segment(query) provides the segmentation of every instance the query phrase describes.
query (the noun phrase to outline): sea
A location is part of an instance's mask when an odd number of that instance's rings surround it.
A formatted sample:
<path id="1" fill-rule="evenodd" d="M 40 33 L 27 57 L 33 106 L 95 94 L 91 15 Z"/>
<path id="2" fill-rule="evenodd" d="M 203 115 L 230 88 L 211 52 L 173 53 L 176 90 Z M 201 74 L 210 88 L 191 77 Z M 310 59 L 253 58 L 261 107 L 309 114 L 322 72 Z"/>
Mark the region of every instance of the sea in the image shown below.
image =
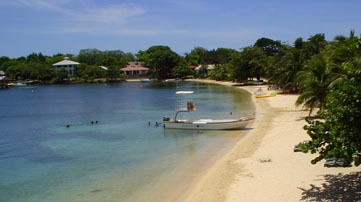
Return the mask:
<path id="1" fill-rule="evenodd" d="M 117 84 L 90 84 L 33 86 L 15 87 L 0 91 L 0 202 L 23 202 L 124 201 L 176 201 L 181 199 L 201 176 L 220 158 L 245 136 L 251 128 L 244 130 L 215 131 L 179 130 L 162 128 L 162 117 L 173 117 L 176 109 L 184 101 L 190 100 L 195 103 L 196 111 L 184 115 L 191 118 L 232 118 L 253 115 L 254 109 L 250 94 L 242 89 L 198 82 L 170 81 L 172 82 L 153 82 L 145 85 L 140 82 L 128 82 Z M 194 91 L 180 98 L 175 91 Z"/>

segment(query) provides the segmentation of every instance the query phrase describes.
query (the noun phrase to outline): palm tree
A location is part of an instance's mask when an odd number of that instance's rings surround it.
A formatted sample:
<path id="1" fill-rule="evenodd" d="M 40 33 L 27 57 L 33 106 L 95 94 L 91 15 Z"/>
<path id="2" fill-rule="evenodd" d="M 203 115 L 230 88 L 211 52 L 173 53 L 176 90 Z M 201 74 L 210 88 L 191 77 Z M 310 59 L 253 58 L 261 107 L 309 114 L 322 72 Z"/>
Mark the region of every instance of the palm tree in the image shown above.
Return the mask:
<path id="1" fill-rule="evenodd" d="M 302 51 L 297 49 L 292 49 L 288 51 L 287 50 L 286 54 L 280 57 L 275 57 L 274 67 L 269 69 L 268 74 L 270 78 L 270 81 L 279 86 L 283 89 L 286 90 L 297 90 L 297 84 L 295 81 L 297 73 L 302 69 L 304 62 L 304 55 Z"/>
<path id="2" fill-rule="evenodd" d="M 298 106 L 303 104 L 303 107 L 309 109 L 311 114 L 315 108 L 319 108 L 321 111 L 326 109 L 326 98 L 328 94 L 333 88 L 335 86 L 335 82 L 340 78 L 340 74 L 336 73 L 335 68 L 331 65 L 328 64 L 325 54 L 319 54 L 314 57 L 310 60 L 306 66 L 306 68 L 298 73 L 296 80 L 299 84 L 301 90 L 301 94 L 296 101 L 296 105 Z"/>

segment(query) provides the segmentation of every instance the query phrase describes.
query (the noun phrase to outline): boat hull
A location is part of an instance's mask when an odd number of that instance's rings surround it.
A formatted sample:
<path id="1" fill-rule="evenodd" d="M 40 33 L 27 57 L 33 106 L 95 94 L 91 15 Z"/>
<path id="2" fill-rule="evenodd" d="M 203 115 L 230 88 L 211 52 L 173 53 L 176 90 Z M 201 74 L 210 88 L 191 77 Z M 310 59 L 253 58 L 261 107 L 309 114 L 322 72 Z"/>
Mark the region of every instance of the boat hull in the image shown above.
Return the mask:
<path id="1" fill-rule="evenodd" d="M 172 121 L 164 121 L 163 123 L 165 128 L 176 129 L 182 129 L 201 130 L 225 130 L 240 129 L 244 129 L 247 125 L 252 119 L 248 119 L 244 120 L 245 119 L 233 120 L 228 120 L 230 121 L 224 120 L 214 120 L 209 119 L 205 120 L 199 120 L 190 122 L 184 121 L 176 121 L 178 122 Z"/>

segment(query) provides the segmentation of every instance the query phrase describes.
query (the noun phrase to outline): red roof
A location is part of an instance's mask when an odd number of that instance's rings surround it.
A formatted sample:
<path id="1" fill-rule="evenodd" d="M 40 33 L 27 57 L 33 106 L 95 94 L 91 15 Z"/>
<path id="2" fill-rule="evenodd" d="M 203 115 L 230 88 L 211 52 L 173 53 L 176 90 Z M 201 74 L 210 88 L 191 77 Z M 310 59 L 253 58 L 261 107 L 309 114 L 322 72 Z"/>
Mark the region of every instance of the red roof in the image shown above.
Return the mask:
<path id="1" fill-rule="evenodd" d="M 143 70 L 145 71 L 149 70 L 149 68 L 138 65 L 128 65 L 125 67 L 120 69 L 123 71 L 139 71 Z"/>
<path id="2" fill-rule="evenodd" d="M 194 69 L 197 67 L 197 66 L 192 65 L 187 68 Z"/>

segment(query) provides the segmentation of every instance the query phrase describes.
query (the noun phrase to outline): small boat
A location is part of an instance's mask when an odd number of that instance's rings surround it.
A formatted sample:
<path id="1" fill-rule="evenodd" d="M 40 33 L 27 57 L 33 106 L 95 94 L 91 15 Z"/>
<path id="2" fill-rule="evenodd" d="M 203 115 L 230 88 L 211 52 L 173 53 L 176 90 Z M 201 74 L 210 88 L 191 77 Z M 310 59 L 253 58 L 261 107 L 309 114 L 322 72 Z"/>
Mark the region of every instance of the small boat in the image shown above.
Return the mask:
<path id="1" fill-rule="evenodd" d="M 263 91 L 262 88 L 259 88 L 254 94 L 256 99 L 257 98 L 264 98 L 273 97 L 277 95 L 277 93 L 275 92 L 273 92 L 269 94 L 266 93 L 268 92 Z"/>
<path id="2" fill-rule="evenodd" d="M 6 85 L 11 86 L 18 86 L 16 87 L 26 86 L 27 84 L 23 82 L 19 82 L 21 81 L 14 83 L 9 83 Z"/>
<path id="3" fill-rule="evenodd" d="M 186 119 L 177 119 L 178 114 L 186 112 L 191 112 L 195 110 L 195 106 L 193 102 L 189 101 L 187 103 L 187 108 L 185 109 L 181 109 L 176 112 L 174 119 L 169 119 L 171 118 L 165 117 L 163 119 L 163 124 L 164 128 L 179 129 L 184 129 L 207 130 L 223 130 L 240 129 L 244 129 L 250 121 L 254 119 L 254 118 L 243 117 L 234 119 L 198 119 L 194 120 Z M 189 94 L 193 93 L 193 91 L 179 91 L 175 94 Z"/>
<path id="4" fill-rule="evenodd" d="M 207 130 L 223 130 L 240 129 L 244 129 L 247 125 L 254 118 L 250 118 L 242 117 L 244 118 L 234 119 L 208 119 L 186 120 L 177 120 L 175 119 L 173 120 L 166 118 L 163 119 L 164 128 L 181 129 L 186 129 Z"/>
<path id="5" fill-rule="evenodd" d="M 277 95 L 277 93 L 273 93 L 269 94 L 261 95 L 256 95 L 255 98 L 264 98 L 273 97 Z"/>

